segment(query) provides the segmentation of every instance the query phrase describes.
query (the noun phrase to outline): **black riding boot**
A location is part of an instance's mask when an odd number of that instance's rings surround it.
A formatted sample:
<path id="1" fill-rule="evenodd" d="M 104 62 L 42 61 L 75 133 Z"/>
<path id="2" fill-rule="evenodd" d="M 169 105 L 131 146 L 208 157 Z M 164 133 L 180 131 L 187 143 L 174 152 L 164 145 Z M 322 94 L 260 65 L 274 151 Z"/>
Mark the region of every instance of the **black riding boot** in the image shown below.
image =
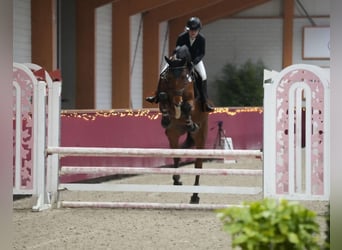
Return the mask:
<path id="1" fill-rule="evenodd" d="M 150 96 L 145 98 L 145 100 L 151 103 L 158 103 L 159 101 L 157 95 L 153 95 L 155 96 Z"/>
<path id="2" fill-rule="evenodd" d="M 167 69 L 163 69 L 165 70 L 161 72 L 158 84 L 157 89 L 155 92 L 154 96 L 150 96 L 145 98 L 145 100 L 151 103 L 157 103 L 159 102 L 159 98 L 158 95 L 160 91 L 161 80 L 166 78 L 166 72 L 168 68 L 165 68 Z"/>
<path id="3" fill-rule="evenodd" d="M 158 83 L 157 90 L 155 92 L 154 96 L 150 96 L 145 98 L 145 100 L 151 103 L 158 103 L 159 101 L 158 95 L 160 87 L 160 81 L 161 81 L 160 79 Z"/>
<path id="4" fill-rule="evenodd" d="M 207 86 L 207 82 L 208 81 L 204 80 L 199 87 L 200 96 L 202 104 L 202 110 L 205 112 L 213 112 L 214 110 L 214 109 L 208 102 Z"/>

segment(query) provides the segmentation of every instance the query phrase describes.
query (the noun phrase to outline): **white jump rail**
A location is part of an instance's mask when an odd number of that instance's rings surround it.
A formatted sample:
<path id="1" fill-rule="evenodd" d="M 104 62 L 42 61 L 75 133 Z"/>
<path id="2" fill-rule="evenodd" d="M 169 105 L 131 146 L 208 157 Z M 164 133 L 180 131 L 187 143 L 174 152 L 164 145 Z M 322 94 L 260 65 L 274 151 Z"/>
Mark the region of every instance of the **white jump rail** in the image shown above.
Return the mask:
<path id="1" fill-rule="evenodd" d="M 262 152 L 259 150 L 243 150 L 199 149 L 169 149 L 147 148 L 111 148 L 89 147 L 48 147 L 46 151 L 48 155 L 49 154 L 59 154 L 59 156 L 105 156 L 128 157 L 161 157 L 172 158 L 176 157 L 211 158 L 223 158 L 232 156 L 241 157 L 262 157 Z"/>
<path id="2" fill-rule="evenodd" d="M 170 193 L 196 193 L 219 194 L 244 194 L 255 195 L 261 192 L 263 190 L 259 187 L 228 186 L 227 187 L 221 186 L 207 186 L 177 185 L 159 185 L 137 184 L 107 184 L 103 183 L 97 184 L 71 183 L 66 184 L 59 184 L 59 190 L 80 191 L 98 191 L 121 192 L 147 192 Z"/>
<path id="3" fill-rule="evenodd" d="M 90 166 L 84 166 L 80 167 L 74 166 L 62 166 L 59 174 L 94 174 L 103 173 L 116 175 L 119 174 L 125 175 L 130 174 L 167 174 L 196 175 L 247 175 L 262 176 L 263 172 L 262 170 L 248 169 L 203 169 L 173 168 L 160 168 L 126 167 L 112 167 Z"/>
<path id="4" fill-rule="evenodd" d="M 216 204 L 203 204 L 171 203 L 154 203 L 132 202 L 94 202 L 72 201 L 61 201 L 60 204 L 62 207 L 77 208 L 118 208 L 149 209 L 161 209 L 184 210 L 200 210 L 198 209 L 207 210 L 211 210 L 222 209 L 232 207 L 241 207 L 244 205 L 238 205 Z"/>
<path id="5" fill-rule="evenodd" d="M 232 150 L 210 149 L 169 149 L 149 148 L 145 149 L 141 148 L 111 148 L 89 147 L 48 147 L 46 151 L 47 155 L 52 155 L 57 154 L 61 157 L 70 156 L 77 156 L 140 157 L 144 157 L 187 158 L 223 158 L 231 156 L 238 157 L 253 157 L 262 158 L 262 152 L 255 150 Z M 58 190 L 81 191 L 97 191 L 120 192 L 147 192 L 170 193 L 193 193 L 226 194 L 242 194 L 255 195 L 262 192 L 262 187 L 224 186 L 196 186 L 190 185 L 186 186 L 142 184 L 109 184 L 103 183 L 95 184 L 73 183 L 58 184 Z M 61 166 L 60 170 L 60 174 L 96 174 L 101 173 L 109 175 L 124 174 L 171 174 L 204 175 L 245 175 L 262 176 L 262 170 L 242 169 L 203 169 L 173 168 L 110 167 L 88 166 Z M 141 208 L 170 209 L 193 209 L 210 210 L 228 207 L 231 205 L 223 204 L 199 204 L 155 203 L 127 202 L 110 202 L 58 201 L 58 207 L 91 207 L 114 208 Z"/>

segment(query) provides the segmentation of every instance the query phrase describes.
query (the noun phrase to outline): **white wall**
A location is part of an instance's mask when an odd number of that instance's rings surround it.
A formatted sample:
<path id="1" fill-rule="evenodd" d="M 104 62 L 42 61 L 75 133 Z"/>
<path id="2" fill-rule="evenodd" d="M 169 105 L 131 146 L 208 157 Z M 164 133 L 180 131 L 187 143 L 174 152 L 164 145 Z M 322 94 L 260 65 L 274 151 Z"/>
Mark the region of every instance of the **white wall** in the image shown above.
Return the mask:
<path id="1" fill-rule="evenodd" d="M 96 9 L 95 14 L 95 109 L 111 109 L 112 105 L 112 100 L 111 102 L 112 94 L 112 38 L 111 34 L 112 20 L 112 4 L 107 4 Z"/>
<path id="2" fill-rule="evenodd" d="M 142 53 L 143 27 L 141 14 L 137 14 L 130 17 L 130 23 L 131 31 L 130 35 L 131 51 L 130 50 L 131 56 L 130 64 L 131 88 L 130 86 L 131 94 L 131 108 L 137 109 L 142 107 L 142 80 L 143 76 L 142 71 Z"/>
<path id="3" fill-rule="evenodd" d="M 112 76 L 112 64 L 112 39 L 111 35 L 112 21 L 112 4 L 107 4 L 96 9 L 96 29 L 95 34 L 96 46 L 96 70 L 95 74 L 96 82 L 96 109 L 111 109 L 112 105 Z M 131 78 L 130 89 L 130 107 L 134 109 L 141 108 L 142 106 L 142 37 L 143 27 L 141 24 L 141 14 L 137 14 L 130 17 L 130 28 L 131 26 L 130 39 L 131 46 L 130 55 L 130 74 Z"/>
<path id="4" fill-rule="evenodd" d="M 31 0 L 13 0 L 13 58 L 14 62 L 23 63 L 27 63 L 31 62 L 31 4 Z"/>
<path id="5" fill-rule="evenodd" d="M 264 62 L 266 66 L 276 70 L 280 70 L 282 66 L 282 19 L 274 19 L 270 20 L 266 19 L 250 19 L 252 18 L 242 19 L 223 19 L 204 26 L 202 33 L 205 35 L 207 43 L 206 48 L 206 55 L 204 60 L 207 70 L 208 80 L 209 84 L 214 81 L 216 76 L 220 73 L 224 65 L 228 63 L 232 63 L 238 65 L 245 63 L 249 59 L 255 62 L 260 59 Z"/>
<path id="6" fill-rule="evenodd" d="M 161 71 L 166 63 L 164 57 L 165 56 L 169 57 L 168 49 L 169 51 L 169 42 L 168 38 L 169 32 L 168 22 L 162 22 L 159 27 L 159 37 L 160 45 L 159 49 L 160 61 L 160 71 Z"/>
<path id="7" fill-rule="evenodd" d="M 331 1 L 329 0 L 300 0 L 300 1 L 309 15 L 312 16 L 319 16 L 330 15 L 331 10 L 330 3 L 331 5 Z M 304 16 L 304 13 L 297 2 L 296 0 L 295 3 L 295 15 L 300 15 Z M 281 0 L 277 0 L 275 1 L 279 1 Z"/>

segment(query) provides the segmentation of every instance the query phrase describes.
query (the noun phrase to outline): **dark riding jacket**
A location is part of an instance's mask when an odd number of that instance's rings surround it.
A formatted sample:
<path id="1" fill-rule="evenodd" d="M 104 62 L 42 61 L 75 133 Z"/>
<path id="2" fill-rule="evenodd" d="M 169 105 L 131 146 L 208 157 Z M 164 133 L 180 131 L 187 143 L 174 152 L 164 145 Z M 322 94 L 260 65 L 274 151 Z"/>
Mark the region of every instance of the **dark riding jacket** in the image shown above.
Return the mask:
<path id="1" fill-rule="evenodd" d="M 199 33 L 191 47 L 190 42 L 190 37 L 188 32 L 184 32 L 179 35 L 176 43 L 176 47 L 179 46 L 185 45 L 188 47 L 191 54 L 191 60 L 194 65 L 195 65 L 201 61 L 205 54 L 205 40 L 204 36 Z"/>

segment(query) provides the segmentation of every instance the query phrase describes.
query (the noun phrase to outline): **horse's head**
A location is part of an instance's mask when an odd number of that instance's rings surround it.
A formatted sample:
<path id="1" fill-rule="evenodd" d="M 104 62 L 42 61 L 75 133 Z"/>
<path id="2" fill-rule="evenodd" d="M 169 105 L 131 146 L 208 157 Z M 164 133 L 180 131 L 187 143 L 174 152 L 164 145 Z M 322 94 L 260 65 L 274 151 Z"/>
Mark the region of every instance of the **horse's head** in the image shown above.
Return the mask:
<path id="1" fill-rule="evenodd" d="M 173 55 L 169 58 L 165 57 L 165 59 L 169 65 L 168 69 L 165 75 L 164 84 L 165 89 L 161 94 L 160 99 L 162 105 L 163 103 L 163 99 L 171 102 L 170 104 L 174 106 L 174 115 L 177 120 L 181 117 L 181 109 L 191 109 L 191 106 L 186 108 L 186 105 L 192 105 L 194 97 L 192 76 L 191 78 L 190 73 L 189 67 L 190 61 L 190 54 L 188 48 L 184 45 L 176 48 Z M 184 101 L 188 102 L 185 105 Z M 169 110 L 170 112 L 173 110 Z"/>
<path id="2" fill-rule="evenodd" d="M 189 50 L 187 46 L 185 45 L 181 45 L 183 46 L 178 46 L 174 49 L 173 54 L 170 58 L 165 57 L 165 58 L 169 65 L 171 65 L 175 67 L 184 66 L 184 65 L 189 66 L 190 66 L 191 62 L 191 55 Z"/>

